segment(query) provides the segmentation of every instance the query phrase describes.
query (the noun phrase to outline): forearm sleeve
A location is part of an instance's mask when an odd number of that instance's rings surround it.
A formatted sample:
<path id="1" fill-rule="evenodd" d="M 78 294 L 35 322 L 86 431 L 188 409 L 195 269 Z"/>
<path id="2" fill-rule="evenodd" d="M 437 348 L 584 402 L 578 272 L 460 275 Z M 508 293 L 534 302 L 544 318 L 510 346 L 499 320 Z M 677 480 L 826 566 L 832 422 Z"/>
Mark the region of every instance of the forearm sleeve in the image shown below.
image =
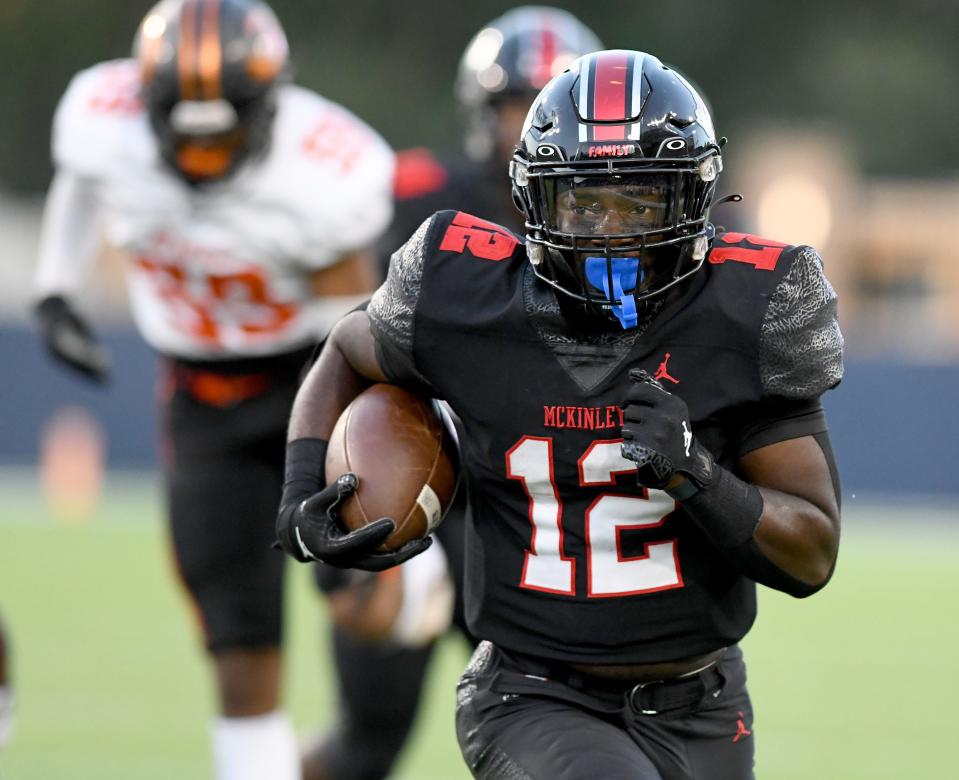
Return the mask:
<path id="1" fill-rule="evenodd" d="M 757 487 L 740 479 L 717 464 L 713 483 L 683 502 L 684 509 L 732 565 L 743 574 L 759 583 L 799 598 L 805 597 L 819 590 L 825 584 L 809 585 L 795 578 L 767 558 L 757 545 L 754 534 L 763 516 L 764 504 L 762 495 Z"/>

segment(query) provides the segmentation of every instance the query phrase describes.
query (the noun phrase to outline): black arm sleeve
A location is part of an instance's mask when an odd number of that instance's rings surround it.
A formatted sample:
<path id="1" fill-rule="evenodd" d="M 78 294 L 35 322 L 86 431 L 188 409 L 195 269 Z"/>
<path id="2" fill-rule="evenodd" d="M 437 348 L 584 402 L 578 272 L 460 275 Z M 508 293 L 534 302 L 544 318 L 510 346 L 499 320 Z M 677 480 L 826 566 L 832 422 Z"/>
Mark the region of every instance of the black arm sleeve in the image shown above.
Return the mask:
<path id="1" fill-rule="evenodd" d="M 759 583 L 799 598 L 811 595 L 823 587 L 827 581 L 815 586 L 801 582 L 782 570 L 763 555 L 752 536 L 763 512 L 762 497 L 758 489 L 717 465 L 714 483 L 683 502 L 683 507 L 735 567 L 744 574 Z M 838 506 L 840 502 L 840 488 L 838 471 L 829 439 L 825 414 L 819 399 L 795 400 L 779 398 L 763 400 L 742 411 L 741 435 L 737 441 L 738 457 L 768 445 L 804 436 L 813 436 L 823 452 L 829 471 Z"/>

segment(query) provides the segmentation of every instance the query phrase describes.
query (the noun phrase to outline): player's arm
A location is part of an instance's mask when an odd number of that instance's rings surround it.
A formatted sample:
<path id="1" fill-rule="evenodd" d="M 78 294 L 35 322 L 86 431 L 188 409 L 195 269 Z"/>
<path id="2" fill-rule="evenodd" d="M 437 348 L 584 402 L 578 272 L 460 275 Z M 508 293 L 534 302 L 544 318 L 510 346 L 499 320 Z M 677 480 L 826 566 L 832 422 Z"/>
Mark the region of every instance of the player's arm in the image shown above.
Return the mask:
<path id="1" fill-rule="evenodd" d="M 781 589 L 791 592 L 822 588 L 831 576 L 838 552 L 840 525 L 840 499 L 837 493 L 836 471 L 826 433 L 778 442 L 746 454 L 739 463 L 746 480 L 757 488 L 762 499 L 762 512 L 750 538 L 743 549 L 733 552 L 748 569 L 751 559 L 758 572 L 766 570 L 765 579 L 778 580 L 777 570 L 796 582 L 783 579 Z"/>
<path id="2" fill-rule="evenodd" d="M 686 513 L 697 523 L 720 553 L 749 578 L 797 597 L 809 596 L 827 584 L 835 564 L 839 535 L 838 482 L 825 433 L 795 436 L 797 423 L 772 428 L 786 438 L 753 450 L 741 458 L 737 475 L 715 462 L 711 453 L 692 435 L 687 405 L 642 371 L 634 371 L 625 407 L 623 455 L 636 463 L 641 485 L 662 489 L 680 501 Z M 802 415 L 811 420 L 822 417 L 819 405 Z"/>
<path id="3" fill-rule="evenodd" d="M 380 366 L 375 353 L 375 341 L 370 328 L 369 318 L 365 310 L 356 310 L 347 315 L 334 327 L 317 360 L 302 383 L 293 405 L 288 433 L 288 441 L 310 438 L 328 441 L 338 417 L 351 401 L 372 383 L 389 381 Z"/>
<path id="4" fill-rule="evenodd" d="M 374 570 L 389 568 L 422 551 L 429 543 L 414 542 L 393 553 L 376 553 L 376 549 L 396 526 L 392 519 L 382 518 L 347 534 L 337 516 L 337 507 L 354 492 L 358 484 L 355 474 L 329 475 L 335 481 L 326 485 L 325 462 L 329 438 L 338 417 L 351 401 L 372 382 L 387 380 L 376 361 L 373 338 L 366 312 L 361 310 L 350 313 L 334 327 L 318 359 L 300 387 L 292 409 L 288 437 L 283 495 L 277 521 L 277 537 L 282 548 L 299 561 L 321 560 L 333 566 Z"/>
<path id="5" fill-rule="evenodd" d="M 34 311 L 42 338 L 51 355 L 72 369 L 97 382 L 105 381 L 109 368 L 109 359 L 83 318 L 77 311 L 73 302 L 96 257 L 100 242 L 101 218 L 95 181 L 65 170 L 56 173 L 47 195 L 41 231 L 38 263 L 35 280 L 37 299 Z"/>
<path id="6" fill-rule="evenodd" d="M 394 566 L 427 549 L 430 539 L 412 541 L 393 553 L 373 552 L 395 527 L 392 519 L 383 518 L 347 534 L 337 518 L 336 508 L 357 489 L 356 475 L 325 475 L 325 457 L 329 438 L 340 415 L 355 397 L 373 382 L 418 382 L 411 354 L 412 325 L 422 261 L 422 237 L 398 251 L 387 280 L 377 291 L 367 309 L 356 310 L 340 320 L 333 329 L 319 357 L 302 384 L 292 410 L 288 437 L 284 491 L 277 523 L 277 535 L 282 548 L 300 561 L 320 560 L 335 566 L 378 570 Z"/>
<path id="7" fill-rule="evenodd" d="M 695 438 L 686 404 L 642 371 L 633 371 L 625 405 L 623 455 L 637 463 L 640 484 L 661 488 L 673 495 L 718 549 L 747 577 L 800 598 L 814 593 L 827 583 L 835 565 L 839 536 L 839 484 L 819 396 L 842 378 L 842 339 L 836 320 L 836 295 L 822 273 L 822 263 L 817 253 L 807 247 L 792 251 L 790 271 L 769 298 L 758 356 L 762 398 L 744 412 L 738 445 L 740 455 L 735 474 L 715 462 L 711 453 Z"/>
<path id="8" fill-rule="evenodd" d="M 771 441 L 742 455 L 735 474 L 713 462 L 708 476 L 702 471 L 674 476 L 665 490 L 682 499 L 684 508 L 717 547 L 741 572 L 758 582 L 797 597 L 809 596 L 825 586 L 833 572 L 838 552 L 840 528 L 839 480 L 826 428 L 824 414 L 818 401 L 779 401 L 772 405 L 783 415 L 778 421 L 771 417 L 764 435 Z M 804 430 L 817 432 L 798 435 Z M 702 449 L 696 441 L 693 448 Z"/>

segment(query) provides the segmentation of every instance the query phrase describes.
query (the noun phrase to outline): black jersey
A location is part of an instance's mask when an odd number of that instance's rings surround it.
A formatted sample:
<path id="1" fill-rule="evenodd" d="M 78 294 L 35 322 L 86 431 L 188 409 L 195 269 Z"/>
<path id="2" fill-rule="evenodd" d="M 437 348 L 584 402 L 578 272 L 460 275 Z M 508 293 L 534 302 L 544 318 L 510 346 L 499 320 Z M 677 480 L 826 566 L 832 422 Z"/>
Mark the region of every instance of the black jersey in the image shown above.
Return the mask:
<path id="1" fill-rule="evenodd" d="M 815 251 L 728 232 L 716 239 L 703 269 L 664 302 L 637 329 L 588 335 L 574 331 L 560 313 L 554 293 L 533 275 L 520 238 L 503 228 L 460 212 L 441 212 L 425 223 L 394 258 L 387 278 L 368 308 L 382 366 L 392 380 L 445 399 L 463 422 L 462 465 L 472 511 L 467 547 L 467 617 L 473 633 L 509 649 L 567 662 L 642 663 L 688 657 L 737 642 L 749 629 L 756 613 L 755 585 L 731 566 L 671 496 L 636 484 L 634 464 L 621 455 L 622 402 L 631 367 L 646 369 L 688 404 L 693 432 L 720 464 L 736 473 L 740 456 L 760 445 L 824 430 L 822 415 L 770 417 L 769 409 L 788 409 L 781 399 L 812 400 L 841 379 L 841 338 L 835 318 L 835 298 Z"/>

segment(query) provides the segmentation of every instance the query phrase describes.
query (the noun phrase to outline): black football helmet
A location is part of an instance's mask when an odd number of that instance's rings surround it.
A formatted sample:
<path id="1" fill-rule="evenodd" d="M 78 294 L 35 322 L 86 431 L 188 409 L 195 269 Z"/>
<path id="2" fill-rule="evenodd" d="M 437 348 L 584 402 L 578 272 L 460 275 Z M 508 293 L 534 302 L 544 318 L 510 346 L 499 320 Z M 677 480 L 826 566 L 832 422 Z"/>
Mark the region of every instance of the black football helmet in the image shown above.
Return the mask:
<path id="1" fill-rule="evenodd" d="M 455 88 L 456 96 L 465 113 L 467 155 L 481 161 L 489 158 L 495 146 L 496 103 L 511 98 L 525 98 L 530 102 L 553 77 L 563 71 L 581 55 L 604 48 L 595 34 L 568 12 L 554 8 L 541 6 L 523 6 L 512 10 L 489 23 L 469 43 L 460 61 Z"/>
<path id="2" fill-rule="evenodd" d="M 685 78 L 647 53 L 615 50 L 587 54 L 550 82 L 531 106 L 510 170 L 516 202 L 526 217 L 528 255 L 537 276 L 561 293 L 627 328 L 635 326 L 646 301 L 659 295 L 696 272 L 704 262 L 712 229 L 707 217 L 722 166 L 721 143 L 715 137 L 712 120 L 704 100 Z"/>
<path id="3" fill-rule="evenodd" d="M 188 182 L 195 184 L 221 179 L 233 173 L 242 162 L 260 154 L 268 147 L 276 104 L 276 87 L 288 71 L 288 44 L 282 28 L 269 6 L 257 0 L 162 0 L 146 15 L 139 28 L 133 52 L 142 67 L 142 96 L 164 160 Z"/>

